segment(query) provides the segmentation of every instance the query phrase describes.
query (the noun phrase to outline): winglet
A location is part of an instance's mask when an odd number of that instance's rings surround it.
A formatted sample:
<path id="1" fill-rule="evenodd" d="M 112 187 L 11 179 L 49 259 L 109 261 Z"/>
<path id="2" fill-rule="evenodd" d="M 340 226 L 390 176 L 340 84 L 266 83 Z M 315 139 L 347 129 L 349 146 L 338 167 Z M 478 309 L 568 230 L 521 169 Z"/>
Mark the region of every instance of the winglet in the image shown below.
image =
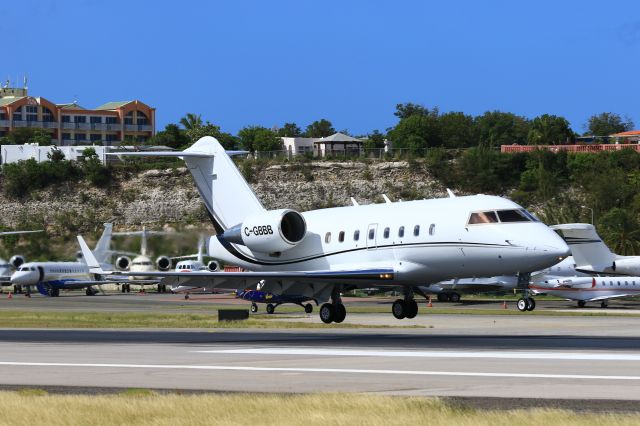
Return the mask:
<path id="1" fill-rule="evenodd" d="M 455 198 L 456 196 L 452 190 L 448 188 L 446 188 L 446 190 L 450 198 Z"/>
<path id="2" fill-rule="evenodd" d="M 386 194 L 382 194 L 382 198 L 384 199 L 385 203 L 389 203 L 388 204 L 392 203 L 392 202 Z"/>
<path id="3" fill-rule="evenodd" d="M 359 206 L 359 204 L 355 198 L 354 197 L 350 197 L 351 201 L 354 207 L 355 206 Z"/>
<path id="4" fill-rule="evenodd" d="M 101 274 L 107 274 L 110 272 L 103 271 L 99 263 L 95 257 L 93 253 L 89 248 L 82 236 L 78 235 L 77 237 L 82 253 L 83 257 L 89 268 L 91 273 Z"/>

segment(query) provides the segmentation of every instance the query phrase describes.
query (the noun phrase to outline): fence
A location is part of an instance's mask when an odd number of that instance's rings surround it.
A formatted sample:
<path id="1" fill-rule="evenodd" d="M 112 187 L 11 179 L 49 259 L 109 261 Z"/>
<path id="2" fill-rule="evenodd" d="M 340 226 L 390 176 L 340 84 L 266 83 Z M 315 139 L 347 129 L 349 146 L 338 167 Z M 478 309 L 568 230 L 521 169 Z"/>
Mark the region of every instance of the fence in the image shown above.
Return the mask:
<path id="1" fill-rule="evenodd" d="M 640 144 L 592 144 L 588 145 L 501 145 L 501 153 L 514 153 L 531 152 L 537 150 L 548 150 L 552 152 L 558 152 L 562 151 L 573 152 L 581 152 L 594 153 L 606 151 L 618 151 L 627 148 L 640 152 Z"/>

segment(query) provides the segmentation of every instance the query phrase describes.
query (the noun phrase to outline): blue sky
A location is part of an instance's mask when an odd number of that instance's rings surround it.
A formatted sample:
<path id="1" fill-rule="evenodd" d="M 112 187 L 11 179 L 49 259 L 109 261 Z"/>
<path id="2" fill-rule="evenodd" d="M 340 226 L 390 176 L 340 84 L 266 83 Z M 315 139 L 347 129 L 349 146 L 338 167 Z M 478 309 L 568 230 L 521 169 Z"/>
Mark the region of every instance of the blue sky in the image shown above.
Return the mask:
<path id="1" fill-rule="evenodd" d="M 543 113 L 564 115 L 579 132 L 590 115 L 608 110 L 629 116 L 640 127 L 637 96 L 640 91 L 640 4 L 636 1 L 367 1 L 171 1 L 79 1 L 25 0 L 0 3 L 0 30 L 4 37 L 0 79 L 28 74 L 30 93 L 59 103 L 77 100 L 89 109 L 110 100 L 139 99 L 157 108 L 158 130 L 191 111 L 233 133 L 245 125 L 273 126 L 292 121 L 303 127 L 319 118 L 331 119 L 335 128 L 361 134 L 395 125 L 395 104 L 412 102 L 475 115 L 491 110 L 511 111 L 531 118 Z"/>

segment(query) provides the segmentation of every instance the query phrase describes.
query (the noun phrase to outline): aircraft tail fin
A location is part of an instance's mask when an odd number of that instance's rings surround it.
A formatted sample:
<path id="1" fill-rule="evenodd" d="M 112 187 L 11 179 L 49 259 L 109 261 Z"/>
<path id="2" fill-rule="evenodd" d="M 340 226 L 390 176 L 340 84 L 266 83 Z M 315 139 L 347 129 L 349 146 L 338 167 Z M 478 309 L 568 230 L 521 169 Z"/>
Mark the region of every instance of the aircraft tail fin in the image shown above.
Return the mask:
<path id="1" fill-rule="evenodd" d="M 97 260 L 102 263 L 107 263 L 112 253 L 110 247 L 112 235 L 113 223 L 104 223 L 104 230 L 100 238 L 97 243 L 93 252 Z"/>
<path id="2" fill-rule="evenodd" d="M 591 265 L 593 270 L 599 270 L 604 266 L 611 265 L 616 258 L 616 256 L 602 240 L 596 231 L 594 226 L 590 224 L 578 223 L 572 224 L 563 224 L 552 226 L 552 229 L 560 231 L 563 237 L 570 248 L 577 268 L 583 267 Z"/>
<path id="3" fill-rule="evenodd" d="M 261 203 L 232 160 L 230 156 L 245 153 L 241 151 L 225 151 L 224 147 L 213 137 L 205 136 L 182 152 L 120 152 L 112 154 L 120 156 L 152 156 L 179 157 L 184 160 L 193 178 L 215 228 L 218 234 L 240 223 L 248 216 L 265 210 Z"/>

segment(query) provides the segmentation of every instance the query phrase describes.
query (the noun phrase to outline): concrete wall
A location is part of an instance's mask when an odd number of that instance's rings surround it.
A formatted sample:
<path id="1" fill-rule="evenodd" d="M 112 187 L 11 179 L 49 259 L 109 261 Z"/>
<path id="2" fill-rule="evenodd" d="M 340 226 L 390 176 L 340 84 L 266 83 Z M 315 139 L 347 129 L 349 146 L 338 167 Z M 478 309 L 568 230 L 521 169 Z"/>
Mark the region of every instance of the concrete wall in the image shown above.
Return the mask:
<path id="1" fill-rule="evenodd" d="M 19 162 L 18 161 L 22 160 L 34 159 L 39 162 L 48 161 L 47 155 L 56 146 L 41 146 L 29 144 L 23 145 L 4 145 L 0 146 L 0 164 Z M 105 153 L 110 151 L 110 147 L 94 146 L 62 146 L 58 147 L 62 152 L 67 160 L 76 160 L 81 157 L 84 149 L 91 147 L 95 149 L 96 153 L 104 165 L 105 163 Z"/>

